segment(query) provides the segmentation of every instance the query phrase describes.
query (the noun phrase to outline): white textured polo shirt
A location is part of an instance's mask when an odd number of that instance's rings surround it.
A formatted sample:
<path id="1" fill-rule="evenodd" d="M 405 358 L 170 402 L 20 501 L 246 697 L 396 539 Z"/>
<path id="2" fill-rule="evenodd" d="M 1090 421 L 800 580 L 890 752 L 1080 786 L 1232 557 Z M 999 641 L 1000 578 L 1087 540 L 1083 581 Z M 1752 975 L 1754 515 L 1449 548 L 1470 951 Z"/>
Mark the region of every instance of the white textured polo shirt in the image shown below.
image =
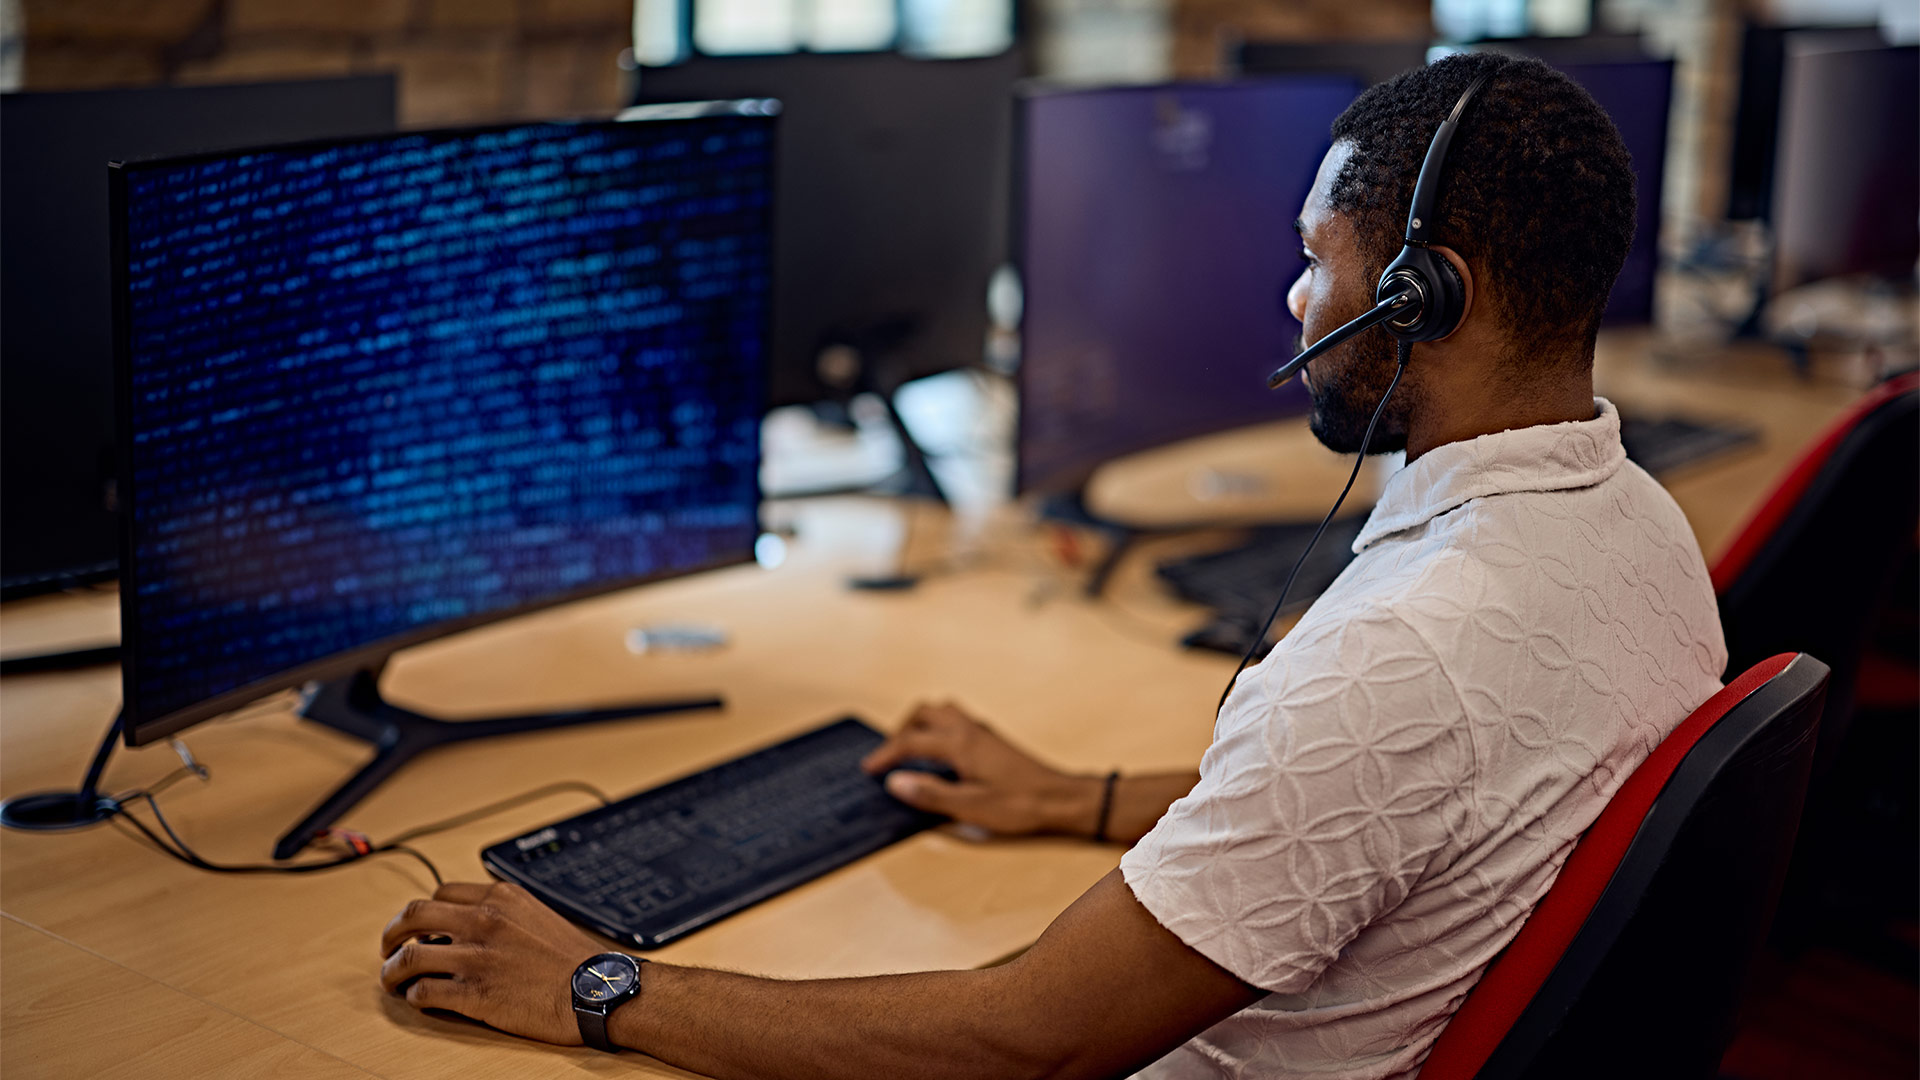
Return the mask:
<path id="1" fill-rule="evenodd" d="M 1594 420 L 1514 430 L 1437 447 L 1393 476 L 1355 544 L 1357 558 L 1264 661 L 1241 675 L 1219 717 L 1198 783 L 1121 862 L 1124 877 L 1140 902 L 1182 941 L 1269 995 L 1148 1067 L 1143 1077 L 1306 1077 L 1363 1080 L 1412 1076 L 1460 1001 L 1553 883 L 1572 846 L 1630 772 L 1696 707 L 1718 690 L 1727 658 L 1709 576 L 1689 525 L 1671 498 L 1645 471 L 1625 460 L 1615 408 L 1599 398 Z"/>

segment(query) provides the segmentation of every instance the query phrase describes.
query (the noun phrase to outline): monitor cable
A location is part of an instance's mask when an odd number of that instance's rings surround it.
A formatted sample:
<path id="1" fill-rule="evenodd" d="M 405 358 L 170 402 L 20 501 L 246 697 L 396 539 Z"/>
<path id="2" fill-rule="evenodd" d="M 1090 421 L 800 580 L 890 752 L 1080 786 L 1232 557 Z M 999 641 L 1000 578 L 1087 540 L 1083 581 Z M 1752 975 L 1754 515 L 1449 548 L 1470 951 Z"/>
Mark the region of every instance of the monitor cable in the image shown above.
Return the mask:
<path id="1" fill-rule="evenodd" d="M 1244 655 L 1223 690 L 1216 708 L 1216 718 L 1223 709 L 1235 684 L 1264 643 L 1293 586 L 1296 577 L 1349 494 L 1370 448 L 1375 430 L 1409 363 L 1413 343 L 1403 340 L 1398 342 L 1397 366 L 1394 375 L 1374 412 L 1363 436 L 1352 472 L 1338 497 L 1297 559 L 1287 577 L 1279 596 L 1258 632 L 1253 637 Z"/>
<path id="2" fill-rule="evenodd" d="M 394 854 L 409 856 L 424 865 L 438 886 L 445 883 L 436 865 L 418 850 L 407 845 L 412 841 L 454 829 L 556 794 L 570 792 L 586 794 L 609 806 L 613 800 L 597 788 L 582 781 L 560 781 L 525 791 L 448 818 L 407 830 L 380 844 L 353 830 L 331 829 L 326 835 L 345 844 L 348 852 L 329 860 L 291 864 L 222 864 L 206 859 L 193 850 L 169 823 L 154 796 L 189 774 L 204 780 L 210 779 L 210 771 L 176 743 L 188 764 L 149 787 L 114 796 L 119 809 L 112 817 L 125 820 L 156 848 L 179 861 L 208 872 L 245 874 L 266 873 L 309 873 L 339 868 L 372 856 Z M 165 838 L 127 810 L 134 801 L 145 801 Z"/>
<path id="3" fill-rule="evenodd" d="M 197 869 L 218 873 L 308 873 L 339 868 L 372 856 L 394 854 L 409 856 L 425 866 L 437 884 L 445 884 L 438 868 L 409 842 L 468 824 L 556 794 L 571 792 L 589 795 L 604 806 L 613 802 L 603 791 L 583 781 L 559 781 L 521 792 L 460 814 L 409 829 L 380 844 L 359 833 L 342 829 L 330 829 L 326 835 L 347 845 L 345 854 L 322 861 L 292 864 L 223 864 L 204 858 L 188 845 L 165 817 L 156 796 L 190 775 L 207 782 L 212 774 L 179 739 L 168 740 L 182 760 L 182 766 L 145 787 L 110 796 L 98 788 L 108 758 L 123 729 L 124 713 L 118 712 L 94 757 L 80 789 L 22 796 L 0 803 L 0 825 L 33 831 L 61 830 L 122 819 L 162 853 Z M 129 812 L 135 801 L 145 801 L 160 831 Z"/>

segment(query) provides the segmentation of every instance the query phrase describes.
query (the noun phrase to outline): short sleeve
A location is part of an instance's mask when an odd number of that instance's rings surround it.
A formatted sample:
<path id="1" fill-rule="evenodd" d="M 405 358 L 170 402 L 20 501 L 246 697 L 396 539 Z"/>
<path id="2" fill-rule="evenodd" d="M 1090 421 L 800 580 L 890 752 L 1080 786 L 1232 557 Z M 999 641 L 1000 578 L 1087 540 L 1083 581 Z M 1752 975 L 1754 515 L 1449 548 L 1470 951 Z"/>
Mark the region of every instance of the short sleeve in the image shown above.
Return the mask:
<path id="1" fill-rule="evenodd" d="M 1234 688 L 1201 765 L 1201 779 L 1121 861 L 1123 875 L 1139 902 L 1184 942 L 1252 985 L 1283 994 L 1304 991 L 1362 929 L 1398 906 L 1416 883 L 1467 848 L 1475 755 L 1460 699 L 1428 641 L 1390 610 L 1359 605 L 1310 626 L 1304 621 L 1263 663 L 1244 674 Z"/>

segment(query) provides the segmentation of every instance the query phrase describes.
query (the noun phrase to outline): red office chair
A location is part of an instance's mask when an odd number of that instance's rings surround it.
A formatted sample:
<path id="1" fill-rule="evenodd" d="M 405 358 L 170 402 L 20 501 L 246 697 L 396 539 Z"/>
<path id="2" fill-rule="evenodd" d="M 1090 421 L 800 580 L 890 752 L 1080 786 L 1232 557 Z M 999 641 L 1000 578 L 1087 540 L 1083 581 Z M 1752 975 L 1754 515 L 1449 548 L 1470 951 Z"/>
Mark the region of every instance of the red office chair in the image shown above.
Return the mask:
<path id="1" fill-rule="evenodd" d="M 1419 1074 L 1420 1080 L 1711 1078 L 1733 1030 L 1740 992 L 1765 936 L 1791 851 L 1811 764 L 1829 668 L 1805 654 L 1782 654 L 1753 667 L 1696 710 L 1631 775 L 1578 844 L 1553 886 L 1505 951 L 1493 962 L 1439 1038 Z"/>
<path id="2" fill-rule="evenodd" d="M 1888 757 L 1907 758 L 1916 691 L 1912 654 L 1888 662 L 1871 648 L 1875 633 L 1913 599 L 1899 589 L 1913 580 L 1916 528 L 1920 528 L 1920 374 L 1911 373 L 1883 382 L 1855 404 L 1816 440 L 1734 540 L 1712 571 L 1729 653 L 1729 671 L 1739 671 L 1775 653 L 1804 650 L 1833 668 L 1800 835 L 1774 929 L 1774 942 L 1792 951 L 1834 931 L 1856 936 L 1911 908 L 1911 875 L 1887 866 L 1886 852 L 1913 850 L 1910 816 L 1888 809 L 1913 805 L 1913 772 L 1886 768 Z M 1860 705 L 1877 703 L 1906 709 L 1884 713 L 1870 729 L 1854 732 Z M 1905 702 L 1897 691 L 1905 679 Z"/>
<path id="3" fill-rule="evenodd" d="M 1816 762 L 1816 777 L 1824 776 L 1849 727 L 1863 655 L 1899 572 L 1913 559 L 1920 504 L 1920 373 L 1909 373 L 1885 382 L 1863 397 L 1816 440 L 1735 539 L 1711 570 L 1730 656 L 1729 671 L 1739 671 L 1783 651 L 1806 651 L 1827 661 L 1833 672 Z"/>

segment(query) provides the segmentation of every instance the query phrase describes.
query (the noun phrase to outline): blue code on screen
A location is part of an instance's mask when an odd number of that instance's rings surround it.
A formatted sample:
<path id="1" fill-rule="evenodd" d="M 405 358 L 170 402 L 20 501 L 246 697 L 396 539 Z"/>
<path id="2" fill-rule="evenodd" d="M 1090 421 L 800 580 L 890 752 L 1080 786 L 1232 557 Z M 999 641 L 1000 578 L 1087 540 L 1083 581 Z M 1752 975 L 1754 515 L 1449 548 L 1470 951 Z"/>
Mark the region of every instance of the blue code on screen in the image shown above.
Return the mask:
<path id="1" fill-rule="evenodd" d="M 125 575 L 129 718 L 154 719 L 346 651 L 439 625 L 749 558 L 757 529 L 759 438 L 769 320 L 772 130 L 766 118 L 719 116 L 683 120 L 536 126 L 420 135 L 133 166 L 124 175 L 127 484 L 133 551 Z"/>

